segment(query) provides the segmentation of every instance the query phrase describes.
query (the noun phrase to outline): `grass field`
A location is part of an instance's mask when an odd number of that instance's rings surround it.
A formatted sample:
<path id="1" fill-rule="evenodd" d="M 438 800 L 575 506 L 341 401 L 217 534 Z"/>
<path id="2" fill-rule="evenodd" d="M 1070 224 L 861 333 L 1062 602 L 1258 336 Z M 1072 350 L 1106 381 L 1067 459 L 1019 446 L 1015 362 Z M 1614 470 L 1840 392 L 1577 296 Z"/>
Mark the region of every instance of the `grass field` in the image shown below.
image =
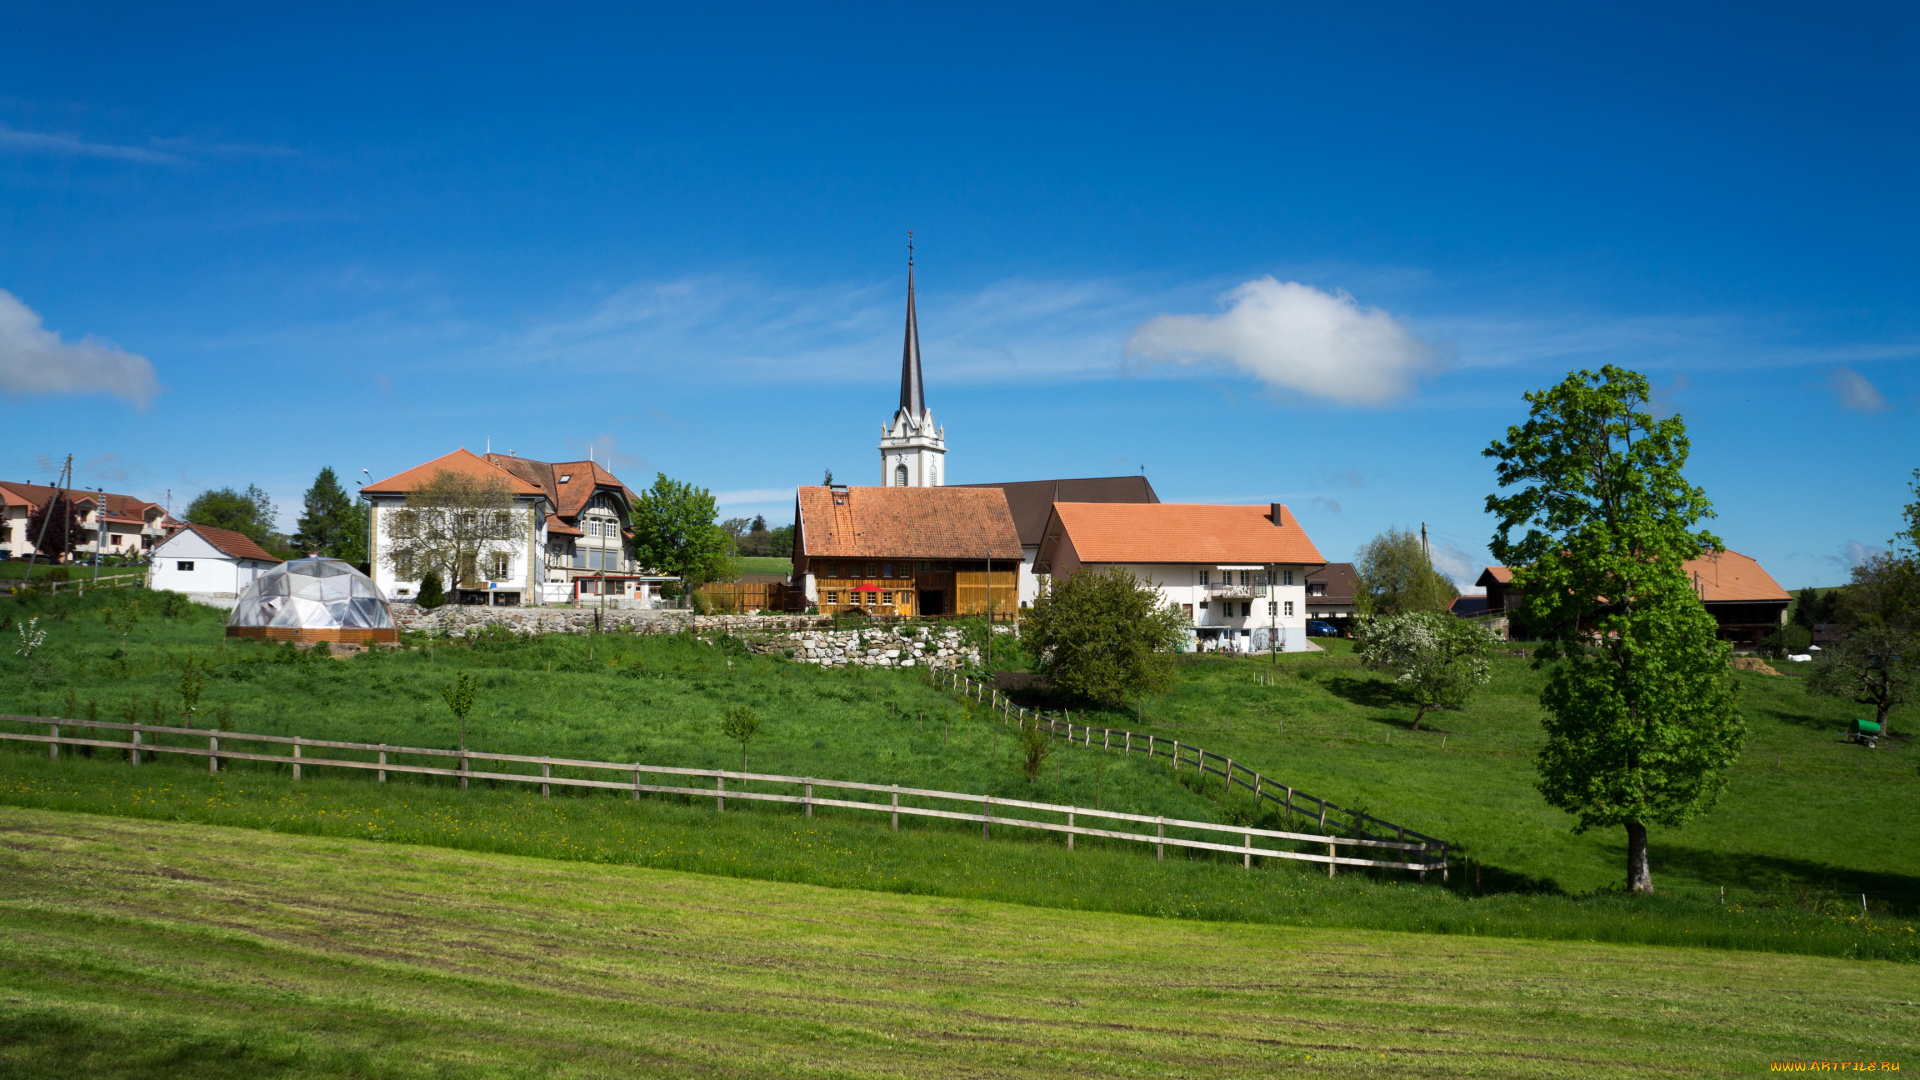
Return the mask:
<path id="1" fill-rule="evenodd" d="M 0 560 L 0 580 L 22 580 L 27 577 L 30 564 L 26 559 L 16 560 Z M 146 572 L 145 566 L 102 566 L 99 570 L 99 577 L 125 576 L 143 577 Z M 90 580 L 94 575 L 94 568 L 90 565 L 69 565 L 64 566 L 72 580 Z M 32 579 L 37 581 L 45 578 L 56 568 L 43 559 L 32 565 Z"/>
<path id="2" fill-rule="evenodd" d="M 735 558 L 740 573 L 790 575 L 792 571 L 792 559 L 784 557 L 767 557 L 739 556 Z"/>
<path id="3" fill-rule="evenodd" d="M 0 819 L 0 1074 L 17 1077 L 534 1076 L 1255 1076 L 1292 1068 L 1331 1076 L 1590 1076 L 1766 1072 L 1770 1061 L 1909 1061 L 1920 1042 L 1920 966 L 1778 955 L 1192 922 L 881 893 L 157 822 L 13 809 Z"/>
<path id="4" fill-rule="evenodd" d="M 961 790 L 1216 821 L 1243 821 L 1249 806 L 1137 758 L 1063 746 L 1034 786 L 1017 775 L 1011 732 L 904 672 L 827 671 L 686 638 L 614 635 L 444 643 L 336 661 L 285 647 L 220 642 L 221 612 L 131 593 L 0 601 L 0 634 L 10 641 L 15 619 L 39 612 L 49 643 L 33 661 L 0 655 L 0 709 L 33 714 L 177 720 L 179 667 L 189 655 L 211 667 L 198 723 L 244 730 L 451 748 L 459 733 L 437 690 L 465 671 L 482 685 L 468 737 L 480 749 L 703 767 L 738 766 L 740 749 L 719 736 L 718 717 L 729 704 L 752 704 L 766 721 L 748 756 L 755 770 Z M 1284 656 L 1276 668 L 1265 661 L 1197 658 L 1183 665 L 1177 689 L 1145 710 L 1147 730 L 1233 756 L 1289 784 L 1453 841 L 1456 887 L 1477 880 L 1486 892 L 1587 895 L 1621 878 L 1620 836 L 1607 831 L 1576 835 L 1567 816 L 1545 806 L 1534 789 L 1531 756 L 1541 740 L 1535 674 L 1522 658 L 1501 659 L 1495 684 L 1466 711 L 1431 718 L 1439 730 L 1414 732 L 1386 683 L 1356 666 L 1340 642 L 1331 653 Z M 1800 678 L 1739 674 L 1754 739 L 1721 806 L 1683 830 L 1654 830 L 1655 883 L 1715 907 L 1723 886 L 1734 904 L 1835 913 L 1868 893 L 1873 921 L 1909 921 L 1920 895 L 1920 821 L 1901 811 L 1920 791 L 1911 742 L 1894 738 L 1872 753 L 1834 739 L 1851 706 L 1805 695 Z M 11 776 L 63 782 L 22 749 L 0 754 Z M 1896 715 L 1897 733 L 1916 721 L 1911 709 Z M 1138 728 L 1140 717 L 1108 718 Z"/>

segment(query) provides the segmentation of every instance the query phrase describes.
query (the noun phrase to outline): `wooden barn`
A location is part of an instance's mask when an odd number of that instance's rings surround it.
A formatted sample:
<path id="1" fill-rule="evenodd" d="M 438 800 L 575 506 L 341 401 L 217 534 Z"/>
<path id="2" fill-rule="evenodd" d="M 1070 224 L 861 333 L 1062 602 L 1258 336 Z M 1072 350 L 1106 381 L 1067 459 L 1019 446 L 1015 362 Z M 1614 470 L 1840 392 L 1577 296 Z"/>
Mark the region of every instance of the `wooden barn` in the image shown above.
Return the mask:
<path id="1" fill-rule="evenodd" d="M 1791 597 L 1753 558 L 1731 551 L 1708 552 L 1683 564 L 1699 599 L 1716 620 L 1719 637 L 1741 647 L 1754 647 L 1785 624 Z M 1488 566 L 1476 583 L 1487 590 L 1487 615 L 1496 617 L 1496 626 L 1512 640 L 1530 640 L 1535 632 L 1515 617 L 1521 608 L 1521 596 L 1513 587 L 1510 567 Z"/>
<path id="2" fill-rule="evenodd" d="M 793 579 L 823 615 L 850 612 L 904 616 L 981 615 L 1013 619 L 1018 609 L 1022 545 L 1004 493 L 996 488 L 926 487 L 860 487 L 838 485 L 799 487 L 797 496 Z"/>

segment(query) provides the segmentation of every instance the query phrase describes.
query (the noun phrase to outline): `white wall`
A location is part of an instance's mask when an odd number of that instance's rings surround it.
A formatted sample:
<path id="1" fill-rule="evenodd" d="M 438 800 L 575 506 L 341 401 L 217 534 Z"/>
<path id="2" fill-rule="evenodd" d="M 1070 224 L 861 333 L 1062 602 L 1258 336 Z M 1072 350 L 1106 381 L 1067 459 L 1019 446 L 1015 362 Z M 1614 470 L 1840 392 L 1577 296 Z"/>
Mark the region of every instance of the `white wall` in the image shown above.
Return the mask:
<path id="1" fill-rule="evenodd" d="M 1220 583 L 1221 569 L 1210 564 L 1122 564 L 1137 577 L 1156 586 L 1169 603 L 1192 606 L 1194 627 L 1201 629 L 1231 630 L 1244 641 L 1250 640 L 1254 629 L 1276 628 L 1280 633 L 1283 651 L 1303 651 L 1307 650 L 1305 572 L 1304 566 L 1279 566 L 1280 580 L 1291 570 L 1293 583 L 1268 586 L 1267 596 L 1227 601 L 1210 596 L 1206 587 L 1199 585 L 1199 571 L 1208 570 L 1213 583 Z M 1103 571 L 1107 564 L 1084 564 L 1083 569 Z M 1277 614 L 1269 614 L 1268 603 L 1278 604 Z M 1232 603 L 1232 615 L 1225 614 L 1227 603 Z M 1240 614 L 1250 604 L 1252 614 Z M 1204 600 L 1209 607 L 1203 612 L 1200 605 Z M 1292 604 L 1292 614 L 1287 613 L 1287 604 Z"/>
<path id="2" fill-rule="evenodd" d="M 182 530 L 154 550 L 148 574 L 149 588 L 183 593 L 198 599 L 231 601 L 263 571 L 273 564 L 235 558 L 220 551 L 191 530 Z M 190 563 L 193 569 L 181 570 L 182 563 Z"/>

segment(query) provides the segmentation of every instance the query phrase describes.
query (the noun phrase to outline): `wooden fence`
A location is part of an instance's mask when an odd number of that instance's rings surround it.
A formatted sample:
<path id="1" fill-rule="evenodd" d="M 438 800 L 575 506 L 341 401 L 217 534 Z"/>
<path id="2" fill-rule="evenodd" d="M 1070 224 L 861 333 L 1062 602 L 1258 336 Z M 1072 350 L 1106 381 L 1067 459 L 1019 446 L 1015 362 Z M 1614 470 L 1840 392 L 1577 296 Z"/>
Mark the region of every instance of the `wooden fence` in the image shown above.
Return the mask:
<path id="1" fill-rule="evenodd" d="M 62 747 L 94 747 L 125 753 L 130 764 L 140 766 L 144 755 L 164 753 L 206 758 L 213 773 L 227 761 L 250 761 L 289 766 L 296 782 L 311 768 L 339 768 L 375 772 L 381 783 L 392 773 L 456 778 L 464 791 L 472 779 L 539 785 L 544 797 L 556 786 L 659 794 L 712 799 L 722 812 L 728 799 L 800 805 L 810 818 L 816 806 L 888 814 L 896 831 L 901 815 L 979 823 L 986 839 L 995 825 L 1065 834 L 1069 850 L 1077 836 L 1085 836 L 1152 845 L 1161 860 L 1167 847 L 1236 854 L 1249 870 L 1255 857 L 1323 863 L 1332 877 L 1338 866 L 1417 872 L 1423 882 L 1428 870 L 1446 871 L 1444 844 L 1437 850 L 1426 840 L 1401 840 L 1272 830 L 909 787 L 757 773 L 372 744 L 138 724 L 0 715 L 0 722 L 47 728 L 45 735 L 0 731 L 0 740 L 45 744 L 56 761 Z M 130 740 L 73 737 L 62 728 L 130 732 Z M 474 761 L 540 769 L 538 773 L 475 770 Z M 796 794 L 726 787 L 729 781 L 800 789 Z M 205 747 L 161 744 L 161 735 L 205 740 Z M 817 798 L 815 788 L 885 798 Z M 368 757 L 310 756 L 312 750 L 357 753 Z M 278 752 L 240 751 L 233 743 L 279 748 Z M 1078 822 L 1087 820 L 1142 828 L 1093 828 Z M 962 811 L 915 803 L 978 805 Z M 672 777 L 678 784 L 644 783 L 643 778 Z M 1177 834 L 1238 838 L 1238 844 Z M 1274 841 L 1311 847 L 1311 852 L 1279 847 Z M 1006 811 L 1026 811 L 1047 817 L 1009 817 Z M 609 772 L 619 779 L 598 779 Z"/>
<path id="2" fill-rule="evenodd" d="M 929 680 L 1001 714 L 1007 724 L 1041 723 L 1053 736 L 1091 748 L 1095 734 L 1100 736 L 1102 750 L 1168 757 L 1176 774 L 1184 764 L 1194 767 L 1196 777 L 1209 774 L 1221 778 L 1225 791 L 1236 785 L 1251 793 L 1257 806 L 1268 800 L 1283 810 L 1290 823 L 1296 814 L 1305 814 L 1325 834 L 1331 823 L 1356 838 L 1381 842 L 1390 837 L 1400 844 L 1416 843 L 1420 852 L 1432 854 L 1434 865 L 1446 880 L 1448 842 L 1355 810 L 1345 808 L 1277 782 L 1227 756 L 1210 753 L 1201 748 L 1157 735 L 1139 735 L 1124 729 L 1101 728 L 1073 724 L 1069 715 L 1058 719 L 1016 705 L 995 688 L 950 669 L 929 671 Z"/>
<path id="3" fill-rule="evenodd" d="M 63 589 L 74 590 L 83 596 L 86 587 L 117 588 L 129 585 L 143 585 L 145 581 L 145 570 L 130 574 L 103 575 L 96 580 L 89 578 L 78 578 L 65 581 L 50 581 L 45 576 L 37 577 L 30 583 L 22 579 L 0 578 L 0 590 L 11 591 L 30 587 L 56 594 Z"/>
<path id="4" fill-rule="evenodd" d="M 695 591 L 705 597 L 716 611 L 749 612 L 763 610 L 786 611 L 792 590 L 790 586 L 779 582 L 755 583 L 728 582 L 703 584 Z"/>

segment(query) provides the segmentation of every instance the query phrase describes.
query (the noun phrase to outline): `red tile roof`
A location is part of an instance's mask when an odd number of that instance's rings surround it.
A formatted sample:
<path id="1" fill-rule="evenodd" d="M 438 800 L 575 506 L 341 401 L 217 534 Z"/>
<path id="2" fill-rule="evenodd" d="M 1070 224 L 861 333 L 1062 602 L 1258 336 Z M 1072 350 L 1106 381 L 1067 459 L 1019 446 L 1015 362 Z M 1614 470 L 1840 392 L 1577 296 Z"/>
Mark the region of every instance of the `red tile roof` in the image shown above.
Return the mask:
<path id="1" fill-rule="evenodd" d="M 1038 546 L 1044 535 L 1055 502 L 1088 502 L 1160 503 L 1159 499 L 1144 475 L 1129 476 L 1043 480 L 986 484 L 956 485 L 967 487 L 997 487 L 1004 491 L 1023 544 Z"/>
<path id="2" fill-rule="evenodd" d="M 555 463 L 489 453 L 484 459 L 542 490 L 563 519 L 575 519 L 596 490 L 607 489 L 619 494 L 630 507 L 635 500 L 634 493 L 621 481 L 593 460 Z M 570 478 L 564 484 L 560 480 L 561 476 Z"/>
<path id="3" fill-rule="evenodd" d="M 987 559 L 1018 561 L 1023 557 L 1020 539 L 1003 492 L 997 488 L 942 487 L 938 488 L 801 486 L 797 496 L 796 559 L 845 557 L 866 558 Z"/>
<path id="4" fill-rule="evenodd" d="M 540 487 L 461 448 L 456 451 L 364 487 L 363 493 L 383 495 L 405 495 L 427 485 L 439 473 L 444 471 L 486 479 L 497 479 L 507 484 L 515 494 L 539 495 L 544 493 Z"/>
<path id="5" fill-rule="evenodd" d="M 549 535 L 561 535 L 584 536 L 584 531 L 564 521 L 557 516 L 549 513 L 545 518 L 545 525 Z"/>
<path id="6" fill-rule="evenodd" d="M 198 524 L 188 523 L 185 527 L 191 530 L 218 550 L 234 558 L 277 563 L 284 561 L 263 550 L 254 540 L 241 532 Z"/>
<path id="7" fill-rule="evenodd" d="M 148 512 L 160 508 L 159 504 L 118 493 L 92 491 L 80 488 L 67 489 L 69 498 L 82 513 L 96 502 L 103 503 L 107 516 L 143 523 Z M 5 505 L 25 505 L 36 508 L 42 506 L 51 495 L 62 489 L 44 485 L 0 481 L 0 491 L 5 491 Z"/>
<path id="8" fill-rule="evenodd" d="M 1127 503 L 1056 503 L 1039 558 L 1050 566 L 1061 545 L 1070 543 L 1079 563 L 1184 564 L 1322 564 L 1326 562 L 1291 512 L 1282 506 L 1282 524 L 1274 525 L 1268 505 L 1131 504 Z"/>
<path id="9" fill-rule="evenodd" d="M 1730 550 L 1706 553 L 1700 558 L 1684 561 L 1683 568 L 1696 585 L 1696 592 L 1704 603 L 1735 602 L 1791 601 L 1790 595 L 1752 558 Z M 1477 584 L 1511 584 L 1512 569 L 1502 566 L 1489 566 Z"/>

